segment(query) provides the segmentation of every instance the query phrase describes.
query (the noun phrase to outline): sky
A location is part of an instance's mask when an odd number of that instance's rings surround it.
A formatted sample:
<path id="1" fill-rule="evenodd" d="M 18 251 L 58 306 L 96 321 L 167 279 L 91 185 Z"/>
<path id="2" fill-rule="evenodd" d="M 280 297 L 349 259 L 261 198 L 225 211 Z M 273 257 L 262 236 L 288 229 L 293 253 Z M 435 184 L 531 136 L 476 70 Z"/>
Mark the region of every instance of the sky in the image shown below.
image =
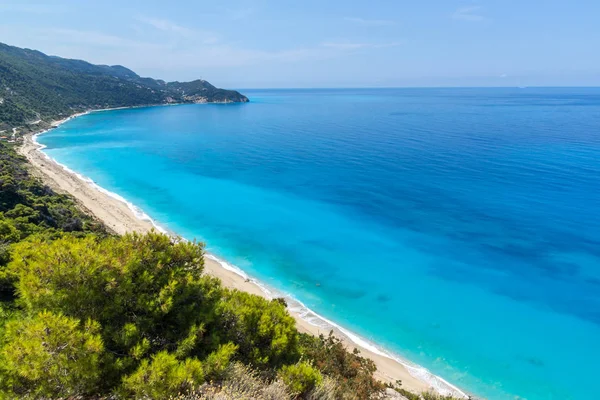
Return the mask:
<path id="1" fill-rule="evenodd" d="M 123 65 L 142 75 L 160 79 L 184 81 L 203 78 L 220 87 L 237 88 L 372 87 L 485 86 L 600 86 L 600 0 L 302 0 L 229 0 L 225 1 L 185 0 L 104 1 L 59 0 L 50 1 L 0 0 L 0 42 L 35 49 L 51 55 L 80 59 L 99 64 Z"/>

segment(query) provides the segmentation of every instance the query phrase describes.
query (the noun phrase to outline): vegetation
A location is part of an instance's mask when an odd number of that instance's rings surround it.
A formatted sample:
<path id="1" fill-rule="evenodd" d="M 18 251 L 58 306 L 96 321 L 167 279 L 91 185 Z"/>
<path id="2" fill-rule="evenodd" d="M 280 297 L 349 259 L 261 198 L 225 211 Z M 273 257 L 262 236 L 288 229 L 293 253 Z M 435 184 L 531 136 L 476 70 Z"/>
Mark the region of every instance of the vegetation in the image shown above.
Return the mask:
<path id="1" fill-rule="evenodd" d="M 11 260 L 3 269 L 4 280 L 13 285 L 17 298 L 9 305 L 16 311 L 5 323 L 0 350 L 0 390 L 23 397 L 56 397 L 116 394 L 129 398 L 167 398 L 170 394 L 192 392 L 210 378 L 218 381 L 224 378 L 232 361 L 239 361 L 254 368 L 270 383 L 280 378 L 288 391 L 296 397 L 307 397 L 323 383 L 323 374 L 333 379 L 342 396 L 347 388 L 360 388 L 359 397 L 354 393 L 338 398 L 370 398 L 378 396 L 385 387 L 372 379 L 370 364 L 356 354 L 341 355 L 345 350 L 336 342 L 299 335 L 291 318 L 281 303 L 221 287 L 219 280 L 203 274 L 203 249 L 201 245 L 187 242 L 173 243 L 168 236 L 156 233 L 101 237 L 92 234 L 80 237 L 66 233 L 49 240 L 47 235 L 33 235 L 11 247 Z M 355 361 L 352 366 L 346 363 L 349 358 Z"/>
<path id="2" fill-rule="evenodd" d="M 299 333 L 282 299 L 269 300 L 242 292 L 223 288 L 219 280 L 204 274 L 204 250 L 202 244 L 172 241 L 168 236 L 156 233 L 116 236 L 106 232 L 103 226 L 80 211 L 69 197 L 58 194 L 28 173 L 25 161 L 8 145 L 0 143 L 0 361 L 0 398 L 82 398 L 193 399 L 301 399 L 318 400 L 383 398 L 387 387 L 373 377 L 376 365 L 356 352 L 348 352 L 340 341 L 331 335 L 315 337 Z"/>
<path id="3" fill-rule="evenodd" d="M 32 235 L 36 235 L 50 239 L 59 237 L 67 231 L 76 237 L 92 233 L 102 236 L 106 235 L 105 229 L 103 225 L 80 211 L 70 197 L 55 192 L 36 178 L 31 176 L 27 169 L 26 160 L 5 143 L 0 142 L 0 268 L 6 265 L 10 259 L 10 249 L 12 245 L 25 239 Z M 14 294 L 12 284 L 0 270 L 0 300 L 12 299 Z"/>
<path id="4" fill-rule="evenodd" d="M 301 394 L 310 392 L 314 389 L 322 384 L 323 380 L 321 372 L 315 368 L 310 363 L 303 361 L 293 365 L 282 366 L 280 373 L 281 379 L 293 393 Z"/>
<path id="5" fill-rule="evenodd" d="M 353 397 L 346 397 L 346 394 L 351 393 L 360 399 L 367 398 L 373 393 L 379 393 L 384 391 L 385 387 L 381 382 L 374 379 L 373 375 L 376 370 L 376 366 L 372 360 L 362 357 L 356 349 L 352 352 L 348 352 L 341 341 L 330 333 L 327 337 L 323 335 L 316 337 L 308 335 L 303 335 L 301 339 L 303 348 L 305 352 L 305 357 L 313 362 L 315 367 L 324 374 L 334 379 L 339 384 L 336 390 L 337 398 L 341 399 Z"/>
<path id="6" fill-rule="evenodd" d="M 27 124 L 35 121 L 68 116 L 76 112 L 90 109 L 176 103 L 213 102 L 247 102 L 248 98 L 235 91 L 219 89 L 204 80 L 183 83 L 177 82 L 168 83 L 163 81 L 140 77 L 132 71 L 122 66 L 93 65 L 84 61 L 48 56 L 38 51 L 13 47 L 0 43 L 0 131 Z"/>

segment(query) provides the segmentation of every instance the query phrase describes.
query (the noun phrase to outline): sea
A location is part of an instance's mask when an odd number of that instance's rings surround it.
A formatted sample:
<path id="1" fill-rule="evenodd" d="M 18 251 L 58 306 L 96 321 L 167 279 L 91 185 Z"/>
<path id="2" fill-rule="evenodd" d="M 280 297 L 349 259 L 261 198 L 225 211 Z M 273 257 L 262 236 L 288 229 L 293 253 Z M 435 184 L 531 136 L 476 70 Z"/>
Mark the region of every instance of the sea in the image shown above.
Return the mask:
<path id="1" fill-rule="evenodd" d="M 285 296 L 315 324 L 325 327 L 338 324 L 356 340 L 410 364 L 412 373 L 439 386 L 445 381 L 478 398 L 543 400 L 600 399 L 600 146 L 600 88 L 407 88 L 393 89 L 245 90 L 249 104 L 210 104 L 155 107 L 96 112 L 72 120 L 37 138 L 48 156 L 131 204 L 142 217 L 150 217 L 162 229 L 206 243 L 207 250 L 226 265 L 258 281 L 274 295 Z"/>

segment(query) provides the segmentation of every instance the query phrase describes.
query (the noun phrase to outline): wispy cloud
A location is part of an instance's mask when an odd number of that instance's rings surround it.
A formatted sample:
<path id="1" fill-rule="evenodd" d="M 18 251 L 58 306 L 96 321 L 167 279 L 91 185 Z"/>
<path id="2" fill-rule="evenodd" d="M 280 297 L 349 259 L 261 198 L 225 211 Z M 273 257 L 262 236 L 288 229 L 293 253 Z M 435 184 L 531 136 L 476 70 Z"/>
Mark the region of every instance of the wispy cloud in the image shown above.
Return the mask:
<path id="1" fill-rule="evenodd" d="M 458 9 L 452 14 L 452 18 L 454 19 L 468 21 L 477 22 L 484 21 L 486 18 L 478 12 L 483 8 L 480 6 L 469 6 L 467 7 L 463 7 Z"/>
<path id="2" fill-rule="evenodd" d="M 322 43 L 323 48 L 324 47 L 339 49 L 344 50 L 351 50 L 363 48 L 368 47 L 368 43 L 345 43 L 329 42 L 326 42 Z"/>
<path id="3" fill-rule="evenodd" d="M 199 40 L 205 44 L 210 44 L 215 43 L 219 40 L 216 34 L 209 32 L 201 31 L 183 26 L 174 22 L 169 20 L 144 16 L 136 16 L 135 20 L 162 32 L 174 34 L 184 38 Z"/>
<path id="4" fill-rule="evenodd" d="M 356 17 L 345 17 L 344 19 L 345 21 L 354 23 L 359 25 L 366 26 L 387 26 L 394 25 L 397 23 L 396 22 L 392 20 L 380 19 L 367 19 Z"/>
<path id="5" fill-rule="evenodd" d="M 118 63 L 137 70 L 142 70 L 149 65 L 167 71 L 172 71 L 207 68 L 240 67 L 270 63 L 291 63 L 306 60 L 313 60 L 333 57 L 332 52 L 318 46 L 303 48 L 292 48 L 269 51 L 241 47 L 233 43 L 205 43 L 201 41 L 191 41 L 189 45 L 183 46 L 173 46 L 169 40 L 153 41 L 137 40 L 96 31 L 51 28 L 37 30 L 37 36 L 41 38 L 52 38 L 53 47 L 52 54 L 85 59 L 92 62 L 101 63 Z M 172 30 L 172 26 L 160 23 L 156 29 Z M 4 27 L 0 27 L 1 34 Z M 60 42 L 60 46 L 55 45 Z"/>
<path id="6" fill-rule="evenodd" d="M 341 42 L 323 42 L 320 46 L 324 47 L 342 50 L 352 50 L 370 48 L 387 48 L 400 46 L 402 44 L 401 42 L 379 43 L 363 43 Z"/>
<path id="7" fill-rule="evenodd" d="M 63 43 L 71 43 L 114 48 L 137 48 L 158 47 L 158 45 L 129 39 L 99 32 L 91 31 L 68 29 L 45 29 L 39 32 L 43 35 L 56 38 Z"/>
<path id="8" fill-rule="evenodd" d="M 253 7 L 249 6 L 248 7 L 232 8 L 227 8 L 225 11 L 227 18 L 235 21 L 240 20 L 246 19 L 247 18 L 254 14 L 255 10 Z"/>
<path id="9" fill-rule="evenodd" d="M 140 22 L 144 23 L 153 27 L 156 29 L 167 32 L 173 32 L 184 35 L 190 35 L 194 33 L 192 29 L 184 27 L 173 22 L 168 20 L 162 19 L 143 16 L 138 16 L 134 18 Z"/>

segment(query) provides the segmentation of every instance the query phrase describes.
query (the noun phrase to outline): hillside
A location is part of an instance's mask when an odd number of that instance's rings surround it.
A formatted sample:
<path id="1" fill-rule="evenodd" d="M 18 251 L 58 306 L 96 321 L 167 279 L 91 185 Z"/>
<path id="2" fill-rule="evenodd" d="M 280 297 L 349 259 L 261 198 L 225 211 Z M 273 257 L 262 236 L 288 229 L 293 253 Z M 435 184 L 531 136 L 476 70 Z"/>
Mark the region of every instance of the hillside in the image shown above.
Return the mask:
<path id="1" fill-rule="evenodd" d="M 203 80 L 197 80 L 190 82 L 167 82 L 150 78 L 142 78 L 134 72 L 122 66 L 95 65 L 84 61 L 49 56 L 38 51 L 15 47 L 0 43 L 0 131 L 29 124 L 39 120 L 49 120 L 89 109 L 179 103 L 211 103 L 248 102 L 247 98 L 236 91 L 220 89 Z"/>

